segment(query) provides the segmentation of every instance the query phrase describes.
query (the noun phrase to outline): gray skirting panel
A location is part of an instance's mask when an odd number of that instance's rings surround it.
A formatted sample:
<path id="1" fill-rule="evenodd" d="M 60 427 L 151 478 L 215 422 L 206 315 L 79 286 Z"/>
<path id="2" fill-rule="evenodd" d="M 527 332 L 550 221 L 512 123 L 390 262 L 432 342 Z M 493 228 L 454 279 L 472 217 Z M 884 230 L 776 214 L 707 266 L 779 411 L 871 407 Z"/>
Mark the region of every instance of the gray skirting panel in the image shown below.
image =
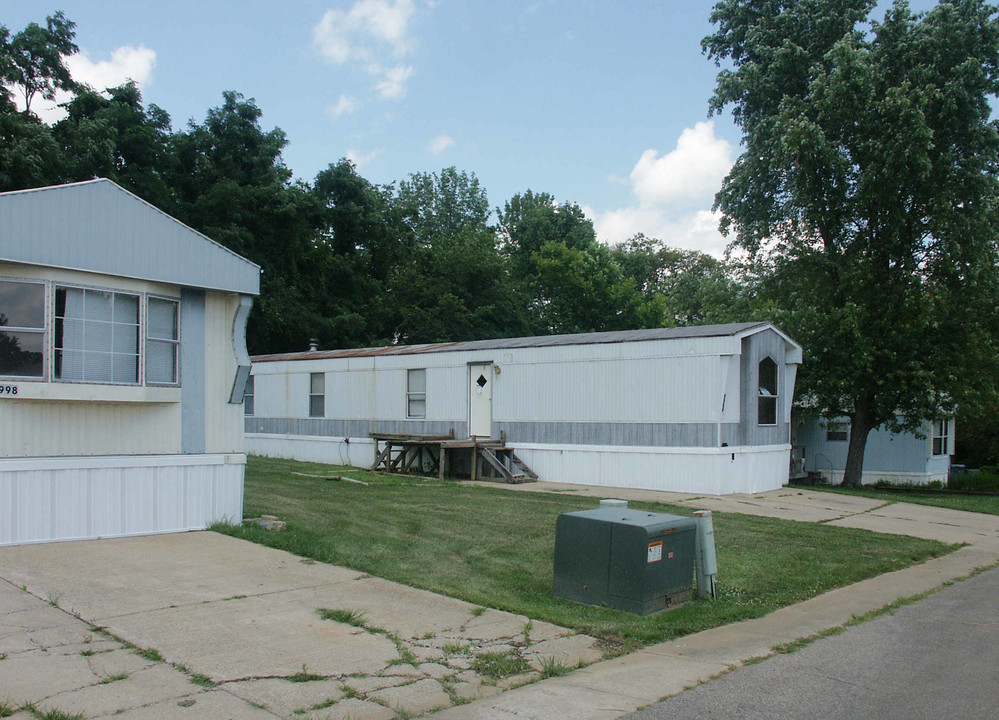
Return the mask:
<path id="1" fill-rule="evenodd" d="M 714 423 L 688 423 L 496 422 L 494 426 L 494 438 L 504 432 L 507 442 L 564 445 L 598 445 L 664 447 L 714 447 L 718 445 L 718 425 Z M 455 438 L 467 437 L 466 423 L 462 421 L 428 421 L 344 420 L 309 418 L 268 418 L 246 417 L 245 433 L 327 437 L 368 437 L 372 432 L 447 435 L 453 427 Z M 735 446 L 741 433 L 739 424 L 721 424 L 722 442 Z M 786 442 L 788 427 L 783 425 L 767 429 L 773 437 L 772 445 Z"/>

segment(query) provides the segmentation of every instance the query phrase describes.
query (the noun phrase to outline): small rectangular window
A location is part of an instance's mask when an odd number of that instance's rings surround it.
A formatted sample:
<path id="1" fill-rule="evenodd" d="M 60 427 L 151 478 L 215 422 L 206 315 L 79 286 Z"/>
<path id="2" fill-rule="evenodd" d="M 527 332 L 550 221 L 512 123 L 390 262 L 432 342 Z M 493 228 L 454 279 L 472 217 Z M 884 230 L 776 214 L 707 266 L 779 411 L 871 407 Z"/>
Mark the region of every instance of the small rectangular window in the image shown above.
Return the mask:
<path id="1" fill-rule="evenodd" d="M 250 374 L 247 379 L 244 391 L 244 414 L 248 416 L 254 415 L 254 376 Z"/>
<path id="2" fill-rule="evenodd" d="M 407 417 L 412 418 L 426 418 L 426 373 L 425 369 L 409 369 L 407 373 Z"/>
<path id="3" fill-rule="evenodd" d="M 826 426 L 826 438 L 827 442 L 848 442 L 848 432 L 847 428 L 843 423 L 837 422 L 829 422 Z"/>
<path id="4" fill-rule="evenodd" d="M 325 375 L 322 373 L 310 373 L 310 382 L 309 411 L 310 417 L 325 417 Z"/>
<path id="5" fill-rule="evenodd" d="M 949 422 L 945 420 L 934 421 L 933 425 L 932 448 L 932 455 L 937 456 L 949 455 Z"/>
<path id="6" fill-rule="evenodd" d="M 139 384 L 139 295 L 101 290 L 58 286 L 55 291 L 54 378 L 59 380 L 124 384 Z"/>
<path id="7" fill-rule="evenodd" d="M 176 301 L 150 297 L 147 304 L 146 382 L 153 384 L 177 384 L 179 380 L 179 303 Z"/>
<path id="8" fill-rule="evenodd" d="M 45 286 L 42 282 L 0 281 L 0 376 L 32 378 L 44 377 L 45 317 Z"/>

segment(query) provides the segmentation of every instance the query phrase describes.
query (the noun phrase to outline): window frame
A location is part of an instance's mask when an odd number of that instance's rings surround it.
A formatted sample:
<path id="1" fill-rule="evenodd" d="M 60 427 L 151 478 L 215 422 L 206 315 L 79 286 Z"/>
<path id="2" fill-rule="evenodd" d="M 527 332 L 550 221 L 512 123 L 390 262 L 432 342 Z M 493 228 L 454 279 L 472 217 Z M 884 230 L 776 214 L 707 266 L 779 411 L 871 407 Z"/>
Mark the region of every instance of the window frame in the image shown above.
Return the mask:
<path id="1" fill-rule="evenodd" d="M 825 428 L 826 430 L 826 442 L 834 443 L 843 442 L 848 442 L 849 438 L 849 424 L 835 421 L 827 421 Z"/>
<path id="2" fill-rule="evenodd" d="M 38 382 L 47 380 L 50 367 L 49 356 L 49 290 L 47 281 L 27 278 L 20 278 L 0 277 L 0 282 L 41 286 L 42 292 L 42 324 L 41 328 L 25 326 L 0 326 L 0 332 L 41 334 L 42 339 L 41 343 L 42 366 L 41 375 L 20 375 L 0 373 L 0 378 L 14 382 Z"/>
<path id="3" fill-rule="evenodd" d="M 930 449 L 931 457 L 944 457 L 950 455 L 950 420 L 934 420 L 932 423 L 930 441 Z M 942 452 L 937 452 L 938 444 Z"/>
<path id="4" fill-rule="evenodd" d="M 243 394 L 244 412 L 244 416 L 254 417 L 255 413 L 255 376 L 251 374 L 247 376 L 247 379 Z"/>
<path id="5" fill-rule="evenodd" d="M 180 342 L 182 330 L 181 305 L 180 299 L 154 294 L 145 294 L 145 315 L 140 318 L 140 323 L 145 325 L 145 344 L 141 359 L 143 366 L 143 377 L 145 385 L 163 387 L 176 387 L 181 385 L 181 361 Z M 154 343 L 168 343 L 174 346 L 174 359 L 175 379 L 170 382 L 150 380 L 148 375 L 149 371 L 148 357 L 150 341 Z M 172 304 L 176 307 L 175 322 L 175 339 L 160 338 L 151 336 L 148 320 L 151 314 L 149 307 L 151 301 L 167 302 Z"/>
<path id="6" fill-rule="evenodd" d="M 769 355 L 765 355 L 757 364 L 757 425 L 761 427 L 776 427 L 779 423 L 779 403 L 780 391 L 779 387 L 780 379 L 779 364 Z M 772 394 L 764 387 L 761 368 L 767 362 L 771 363 L 773 367 L 774 392 Z M 764 422 L 764 408 L 772 405 L 772 410 L 768 414 L 772 413 L 773 422 Z"/>
<path id="7" fill-rule="evenodd" d="M 0 374 L 0 379 L 8 383 L 39 383 L 67 385 L 101 385 L 128 388 L 180 388 L 182 383 L 181 351 L 183 298 L 143 290 L 87 284 L 50 278 L 0 276 L 0 282 L 42 286 L 43 327 L 39 328 L 12 326 L 6 328 L 13 332 L 30 332 L 42 335 L 42 375 L 14 375 Z M 81 334 L 80 348 L 69 348 L 73 352 L 104 352 L 111 357 L 111 380 L 56 377 L 56 354 L 67 349 L 57 347 L 57 342 L 66 340 L 56 337 L 57 321 L 65 323 L 65 313 L 57 318 L 57 294 L 59 290 L 76 290 L 84 292 L 103 293 L 111 296 L 111 320 L 91 319 L 92 323 L 108 323 L 111 327 L 109 346 L 98 351 L 89 351 L 84 348 L 86 334 Z M 176 303 L 176 340 L 152 338 L 157 341 L 172 342 L 176 347 L 176 381 L 171 383 L 152 382 L 146 378 L 146 364 L 149 340 L 147 327 L 148 303 L 152 299 Z M 131 326 L 131 323 L 115 322 L 114 305 L 116 296 L 136 298 L 136 381 L 114 380 L 114 357 L 131 357 L 132 354 L 115 351 L 115 325 Z M 85 322 L 87 318 L 68 318 Z"/>
<path id="8" fill-rule="evenodd" d="M 407 419 L 426 419 L 426 368 L 407 368 L 406 401 L 406 415 Z M 422 373 L 423 383 L 423 391 L 413 390 L 413 381 L 414 373 Z M 413 412 L 413 401 L 422 401 L 423 405 L 423 410 L 421 415 Z"/>
<path id="9" fill-rule="evenodd" d="M 309 375 L 309 418 L 326 418 L 325 397 L 325 372 L 311 372 Z M 317 378 L 322 381 L 322 387 L 318 392 L 315 388 L 315 381 Z M 317 401 L 321 401 L 321 407 L 317 413 L 317 409 L 314 404 Z"/>
<path id="10" fill-rule="evenodd" d="M 50 281 L 52 297 L 51 313 L 48 318 L 51 322 L 51 341 L 49 349 L 51 353 L 51 382 L 69 384 L 110 385 L 124 387 L 142 387 L 146 385 L 144 367 L 145 355 L 142 342 L 144 321 L 143 304 L 144 292 L 101 287 L 54 281 Z M 56 354 L 61 348 L 56 347 L 57 338 L 55 331 L 59 318 L 56 314 L 57 310 L 56 296 L 60 289 L 82 291 L 85 304 L 87 292 L 111 294 L 112 318 L 110 322 L 112 332 L 109 352 L 82 349 L 72 351 L 84 354 L 91 352 L 111 355 L 111 380 L 98 380 L 56 377 Z M 114 356 L 119 355 L 131 355 L 124 353 L 116 353 L 114 349 L 114 308 L 115 298 L 120 295 L 136 298 L 137 320 L 135 325 L 136 337 L 136 380 L 127 382 L 114 380 Z M 86 343 L 85 336 L 87 317 L 82 317 L 84 332 L 82 343 Z M 103 320 L 92 320 L 91 323 L 108 323 Z M 62 315 L 63 322 L 68 318 Z"/>

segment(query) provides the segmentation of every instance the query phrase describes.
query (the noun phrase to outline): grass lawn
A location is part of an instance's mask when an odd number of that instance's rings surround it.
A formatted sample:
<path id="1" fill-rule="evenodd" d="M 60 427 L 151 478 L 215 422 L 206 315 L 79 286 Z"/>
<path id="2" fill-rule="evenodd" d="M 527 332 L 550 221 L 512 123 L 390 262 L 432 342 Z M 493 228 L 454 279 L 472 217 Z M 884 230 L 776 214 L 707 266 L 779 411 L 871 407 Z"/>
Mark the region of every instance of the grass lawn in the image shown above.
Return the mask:
<path id="1" fill-rule="evenodd" d="M 942 491 L 931 492 L 883 490 L 871 487 L 856 489 L 839 486 L 810 486 L 806 489 L 878 499 L 887 502 L 903 502 L 941 507 L 951 509 L 999 515 L 999 495 L 971 495 L 947 493 Z"/>
<path id="2" fill-rule="evenodd" d="M 764 614 L 820 593 L 949 552 L 954 547 L 931 541 L 807 523 L 714 512 L 720 598 L 714 601 L 695 600 L 656 616 L 642 617 L 611 609 L 584 606 L 552 597 L 555 518 L 562 512 L 596 508 L 598 500 L 559 493 L 523 493 L 503 487 L 475 487 L 455 481 L 422 480 L 331 466 L 251 457 L 246 470 L 245 517 L 273 514 L 289 523 L 285 532 L 269 532 L 252 525 L 220 526 L 216 530 L 317 560 L 349 567 L 372 575 L 557 624 L 622 643 L 624 650 Z M 293 475 L 292 471 L 323 475 L 343 475 L 372 484 L 366 486 Z M 690 509 L 658 504 L 631 503 L 631 507 L 674 514 L 690 514 Z"/>

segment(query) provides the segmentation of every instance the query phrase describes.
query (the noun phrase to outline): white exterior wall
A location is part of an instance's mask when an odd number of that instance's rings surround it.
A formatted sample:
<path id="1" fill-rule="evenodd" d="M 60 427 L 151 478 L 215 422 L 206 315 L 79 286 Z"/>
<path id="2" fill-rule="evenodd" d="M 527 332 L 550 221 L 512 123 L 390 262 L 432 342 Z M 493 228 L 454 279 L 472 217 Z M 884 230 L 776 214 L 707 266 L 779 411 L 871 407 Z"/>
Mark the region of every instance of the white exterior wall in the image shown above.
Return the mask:
<path id="1" fill-rule="evenodd" d="M 493 377 L 493 421 L 578 422 L 738 422 L 739 342 L 730 338 L 685 338 L 677 340 L 475 351 L 255 363 L 255 417 L 308 418 L 309 373 L 326 372 L 326 418 L 406 420 L 407 368 L 425 368 L 427 381 L 427 420 L 467 420 L 467 364 L 474 362 L 493 362 L 501 371 Z M 731 394 L 723 417 L 721 403 L 724 392 Z M 730 361 L 722 353 L 735 354 Z"/>
<path id="2" fill-rule="evenodd" d="M 244 455 L 175 455 L 169 456 L 70 458 L 33 458 L 0 462 L 0 546 L 59 540 L 89 539 L 202 529 L 216 521 L 240 521 L 242 516 Z"/>
<path id="3" fill-rule="evenodd" d="M 670 448 L 606 446 L 579 446 L 511 445 L 517 453 L 544 481 L 674 492 L 694 492 L 701 494 L 755 493 L 780 488 L 787 480 L 789 446 L 705 448 Z"/>

